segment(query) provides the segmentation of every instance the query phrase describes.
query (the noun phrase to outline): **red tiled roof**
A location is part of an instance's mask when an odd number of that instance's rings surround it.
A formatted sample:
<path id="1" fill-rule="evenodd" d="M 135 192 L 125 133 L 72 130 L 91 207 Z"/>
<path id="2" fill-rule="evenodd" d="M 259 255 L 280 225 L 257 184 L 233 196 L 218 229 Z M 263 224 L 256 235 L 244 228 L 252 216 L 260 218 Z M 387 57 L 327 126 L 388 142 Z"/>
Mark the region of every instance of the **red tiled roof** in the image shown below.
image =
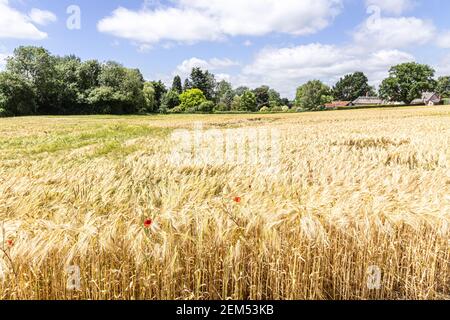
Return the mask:
<path id="1" fill-rule="evenodd" d="M 352 102 L 348 101 L 334 101 L 331 103 L 325 104 L 325 107 L 343 107 L 347 106 Z"/>

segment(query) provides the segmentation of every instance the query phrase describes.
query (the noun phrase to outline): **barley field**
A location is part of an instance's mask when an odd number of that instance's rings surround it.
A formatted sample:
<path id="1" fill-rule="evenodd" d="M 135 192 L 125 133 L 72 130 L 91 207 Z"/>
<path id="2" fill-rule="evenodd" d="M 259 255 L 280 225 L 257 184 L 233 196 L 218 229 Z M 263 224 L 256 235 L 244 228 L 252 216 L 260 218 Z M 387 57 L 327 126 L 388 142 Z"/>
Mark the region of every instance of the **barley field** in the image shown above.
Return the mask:
<path id="1" fill-rule="evenodd" d="M 378 109 L 296 114 L 242 115 L 187 115 L 135 117 L 35 117 L 0 119 L 0 299 L 333 299 L 450 299 L 450 106 Z M 278 133 L 267 149 L 277 147 L 276 170 L 265 162 L 170 162 L 177 145 L 172 134 L 181 129 L 194 131 L 194 123 L 201 124 L 203 131 L 252 132 L 263 129 Z M 236 149 L 251 152 L 251 141 L 243 140 Z"/>

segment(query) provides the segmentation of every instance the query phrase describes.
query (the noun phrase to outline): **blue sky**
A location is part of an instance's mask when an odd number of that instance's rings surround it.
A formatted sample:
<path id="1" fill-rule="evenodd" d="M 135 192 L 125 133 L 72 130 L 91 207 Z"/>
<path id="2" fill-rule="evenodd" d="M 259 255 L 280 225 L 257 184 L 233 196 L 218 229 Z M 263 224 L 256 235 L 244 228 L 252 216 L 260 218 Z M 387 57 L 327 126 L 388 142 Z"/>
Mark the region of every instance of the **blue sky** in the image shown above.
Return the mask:
<path id="1" fill-rule="evenodd" d="M 175 73 L 185 77 L 193 66 L 208 68 L 220 79 L 227 79 L 236 86 L 246 84 L 252 87 L 264 84 L 274 87 L 288 97 L 292 97 L 297 86 L 308 80 L 317 78 L 331 85 L 342 75 L 359 70 L 365 72 L 374 86 L 385 77 L 390 66 L 401 62 L 414 61 L 431 64 L 439 75 L 450 74 L 450 2 L 443 0 L 228 0 L 172 0 L 168 1 L 146 0 L 112 0 L 104 1 L 72 0 L 0 0 L 0 68 L 4 68 L 4 60 L 18 45 L 37 45 L 45 47 L 55 54 L 63 55 L 73 53 L 84 59 L 116 60 L 128 67 L 138 67 L 147 79 L 162 79 L 169 84 Z M 67 28 L 67 20 L 76 21 L 79 17 L 66 13 L 70 5 L 79 6 L 81 28 Z"/>

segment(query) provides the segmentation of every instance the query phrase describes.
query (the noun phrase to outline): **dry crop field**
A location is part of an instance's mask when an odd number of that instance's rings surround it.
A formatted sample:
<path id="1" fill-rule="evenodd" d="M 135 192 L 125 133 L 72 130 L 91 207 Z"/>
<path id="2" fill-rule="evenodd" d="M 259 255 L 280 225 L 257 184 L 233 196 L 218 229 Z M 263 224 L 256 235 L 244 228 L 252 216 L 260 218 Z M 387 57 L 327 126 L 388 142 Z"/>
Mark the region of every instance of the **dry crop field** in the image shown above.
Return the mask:
<path id="1" fill-rule="evenodd" d="M 0 120 L 0 299 L 449 299 L 450 292 L 450 106 L 428 108 L 401 108 L 294 114 L 260 115 L 221 115 L 125 117 L 31 117 Z M 251 131 L 261 127 L 277 132 L 277 170 L 264 170 L 265 163 L 175 163 L 168 160 L 177 146 L 171 138 L 176 129 L 192 130 L 194 123 L 202 123 L 204 129 Z M 237 149 L 250 150 L 252 141 L 242 141 Z"/>

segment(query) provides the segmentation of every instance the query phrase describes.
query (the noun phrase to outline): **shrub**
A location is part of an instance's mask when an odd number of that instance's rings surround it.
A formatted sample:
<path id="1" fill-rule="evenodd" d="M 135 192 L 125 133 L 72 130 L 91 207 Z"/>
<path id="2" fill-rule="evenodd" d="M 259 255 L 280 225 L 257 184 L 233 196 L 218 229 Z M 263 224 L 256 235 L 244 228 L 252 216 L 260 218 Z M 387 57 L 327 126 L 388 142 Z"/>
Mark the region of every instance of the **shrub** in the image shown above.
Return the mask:
<path id="1" fill-rule="evenodd" d="M 183 108 L 182 110 L 181 106 L 178 106 L 174 108 L 166 111 L 168 112 L 166 113 L 173 114 L 178 114 L 183 113 Z"/>
<path id="2" fill-rule="evenodd" d="M 224 112 L 229 111 L 229 109 L 227 105 L 224 102 L 220 102 L 215 106 L 214 111 L 217 112 Z"/>
<path id="3" fill-rule="evenodd" d="M 271 111 L 274 112 L 282 112 L 283 111 L 281 106 L 276 106 L 272 108 Z"/>
<path id="4" fill-rule="evenodd" d="M 214 108 L 215 108 L 215 104 L 211 101 L 205 101 L 197 108 L 198 112 L 207 113 L 209 113 L 213 112 Z"/>
<path id="5" fill-rule="evenodd" d="M 289 106 L 284 106 L 280 109 L 282 109 L 282 112 L 289 112 L 290 110 Z"/>
<path id="6" fill-rule="evenodd" d="M 260 112 L 265 113 L 272 111 L 270 110 L 271 109 L 266 106 L 262 107 L 260 110 Z"/>
<path id="7" fill-rule="evenodd" d="M 191 112 L 189 111 L 195 110 L 203 103 L 207 101 L 205 96 L 203 92 L 201 90 L 197 89 L 191 89 L 186 91 L 180 95 L 180 108 L 184 111 Z"/>
<path id="8" fill-rule="evenodd" d="M 6 117 L 10 116 L 9 112 L 5 109 L 4 108 L 0 108 L 0 117 Z"/>

